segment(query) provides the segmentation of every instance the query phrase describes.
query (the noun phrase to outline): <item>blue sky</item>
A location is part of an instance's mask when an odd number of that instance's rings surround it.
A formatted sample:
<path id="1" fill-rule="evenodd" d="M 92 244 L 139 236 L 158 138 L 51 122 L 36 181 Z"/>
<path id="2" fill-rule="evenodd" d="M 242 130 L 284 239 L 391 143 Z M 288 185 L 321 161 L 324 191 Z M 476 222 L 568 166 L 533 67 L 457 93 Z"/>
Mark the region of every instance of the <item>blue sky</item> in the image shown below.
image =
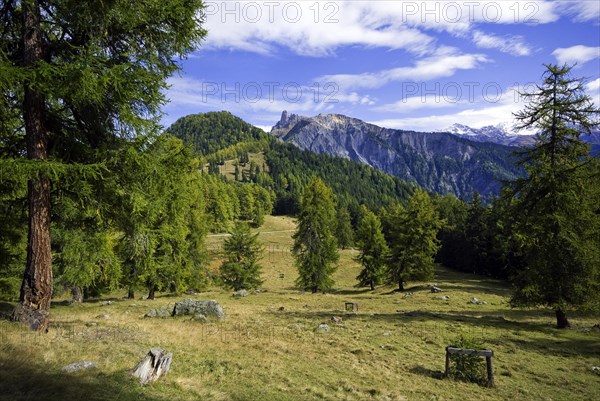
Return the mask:
<path id="1" fill-rule="evenodd" d="M 529 1 L 507 0 L 485 1 L 402 1 L 398 0 L 350 1 L 283 0 L 251 1 L 206 1 L 205 24 L 208 34 L 201 47 L 182 62 L 183 72 L 171 79 L 163 124 L 167 125 L 188 114 L 211 111 L 227 110 L 253 124 L 267 130 L 279 120 L 282 110 L 310 116 L 322 113 L 345 114 L 386 127 L 427 131 L 441 130 L 456 122 L 476 127 L 512 122 L 512 112 L 523 108 L 523 102 L 517 93 L 540 80 L 544 63 L 578 63 L 572 74 L 587 78 L 587 92 L 600 106 L 600 2 L 593 0 L 569 1 Z"/>

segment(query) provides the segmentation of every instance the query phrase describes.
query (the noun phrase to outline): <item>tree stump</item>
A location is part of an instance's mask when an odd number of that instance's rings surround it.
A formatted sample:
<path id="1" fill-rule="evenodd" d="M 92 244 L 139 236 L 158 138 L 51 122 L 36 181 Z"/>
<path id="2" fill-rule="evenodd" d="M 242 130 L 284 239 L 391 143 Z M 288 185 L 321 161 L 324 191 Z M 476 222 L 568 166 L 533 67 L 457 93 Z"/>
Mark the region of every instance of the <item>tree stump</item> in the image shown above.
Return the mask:
<path id="1" fill-rule="evenodd" d="M 159 348 L 152 348 L 146 356 L 138 364 L 132 373 L 132 375 L 140 380 L 140 384 L 144 385 L 148 383 L 156 381 L 159 377 L 167 374 L 170 368 L 172 357 L 172 353 L 168 353 L 164 350 Z"/>

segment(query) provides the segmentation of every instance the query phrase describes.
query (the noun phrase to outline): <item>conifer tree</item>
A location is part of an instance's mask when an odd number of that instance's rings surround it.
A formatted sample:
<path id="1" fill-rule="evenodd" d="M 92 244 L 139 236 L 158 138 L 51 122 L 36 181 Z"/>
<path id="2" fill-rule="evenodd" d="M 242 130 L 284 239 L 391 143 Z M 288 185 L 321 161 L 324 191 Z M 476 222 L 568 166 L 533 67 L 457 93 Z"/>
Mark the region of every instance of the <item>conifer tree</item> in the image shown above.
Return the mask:
<path id="1" fill-rule="evenodd" d="M 339 206 L 337 210 L 337 225 L 336 232 L 338 241 L 338 245 L 341 249 L 345 249 L 350 247 L 353 243 L 353 237 L 354 237 L 350 214 L 346 207 Z"/>
<path id="2" fill-rule="evenodd" d="M 260 279 L 261 272 L 261 267 L 258 262 L 264 249 L 258 241 L 258 234 L 252 234 L 248 225 L 244 222 L 236 222 L 230 237 L 225 240 L 224 247 L 225 259 L 220 268 L 221 279 L 225 285 L 235 290 L 256 288 L 264 282 Z"/>
<path id="3" fill-rule="evenodd" d="M 398 285 L 398 290 L 403 291 L 406 281 L 432 279 L 434 272 L 434 258 L 439 248 L 438 232 L 443 224 L 430 197 L 425 191 L 417 189 L 409 199 L 406 207 L 397 206 L 388 217 L 390 220 L 389 224 L 390 228 L 388 242 L 391 250 L 388 266 L 388 283 Z"/>
<path id="4" fill-rule="evenodd" d="M 589 157 L 589 147 L 579 137 L 598 126 L 600 111 L 585 92 L 583 79 L 571 77 L 572 66 L 546 65 L 542 83 L 531 92 L 522 94 L 528 102 L 524 109 L 515 115 L 521 128 L 536 129 L 538 132 L 534 146 L 521 152 L 520 160 L 527 170 L 527 177 L 511 183 L 509 195 L 513 197 L 512 211 L 517 217 L 514 230 L 521 243 L 526 265 L 518 271 L 514 279 L 515 291 L 512 298 L 512 304 L 529 306 L 544 305 L 555 309 L 557 328 L 567 328 L 570 324 L 566 316 L 567 308 L 598 305 L 600 298 L 600 210 L 598 206 L 598 183 L 600 175 L 600 166 L 597 159 Z"/>
<path id="5" fill-rule="evenodd" d="M 292 252 L 296 259 L 296 265 L 299 272 L 299 276 L 296 282 L 298 286 L 304 289 L 309 289 L 314 293 L 330 289 L 334 283 L 331 276 L 336 269 L 336 263 L 339 257 L 337 249 L 337 241 L 334 235 L 336 225 L 335 218 L 335 206 L 332 192 L 318 177 L 313 177 L 305 189 L 302 198 L 297 229 L 293 236 L 294 240 Z"/>
<path id="6" fill-rule="evenodd" d="M 202 27 L 201 0 L 94 1 L 76 2 L 69 0 L 4 0 L 0 9 L 0 18 L 3 28 L 0 32 L 0 81 L 1 85 L 0 110 L 6 110 L 8 115 L 16 115 L 20 122 L 9 131 L 1 134 L 23 142 L 27 160 L 20 164 L 28 167 L 29 230 L 26 263 L 19 304 L 13 315 L 15 319 L 25 322 L 33 329 L 44 330 L 48 327 L 48 313 L 53 289 L 51 259 L 50 216 L 51 190 L 57 176 L 84 170 L 87 164 L 102 162 L 102 151 L 138 134 L 156 130 L 160 106 L 165 100 L 166 79 L 178 69 L 177 59 L 195 49 L 205 34 Z M 82 164 L 79 169 L 70 168 L 76 163 Z"/>
<path id="7" fill-rule="evenodd" d="M 376 285 L 380 285 L 384 277 L 389 250 L 382 231 L 381 223 L 376 215 L 363 205 L 361 208 L 361 214 L 359 224 L 357 230 L 356 241 L 360 252 L 356 259 L 364 267 L 357 278 L 360 287 L 369 286 L 373 291 Z"/>

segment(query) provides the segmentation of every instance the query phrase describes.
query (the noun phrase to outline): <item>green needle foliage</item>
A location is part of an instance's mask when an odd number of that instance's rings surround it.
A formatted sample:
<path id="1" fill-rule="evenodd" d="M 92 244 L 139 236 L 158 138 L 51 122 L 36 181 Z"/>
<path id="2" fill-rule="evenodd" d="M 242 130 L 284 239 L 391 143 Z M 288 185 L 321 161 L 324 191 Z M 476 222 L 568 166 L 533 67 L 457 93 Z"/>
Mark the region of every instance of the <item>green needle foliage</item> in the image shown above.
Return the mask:
<path id="1" fill-rule="evenodd" d="M 515 115 L 522 128 L 533 128 L 539 131 L 535 145 L 521 153 L 521 162 L 527 170 L 527 177 L 513 182 L 507 195 L 513 198 L 512 211 L 518 218 L 515 224 L 515 231 L 525 256 L 526 266 L 518 271 L 514 280 L 515 290 L 512 300 L 513 305 L 548 306 L 555 309 L 558 328 L 569 327 L 566 308 L 598 306 L 600 290 L 600 217 L 598 205 L 600 166 L 598 160 L 589 157 L 589 147 L 579 137 L 598 125 L 600 112 L 585 93 L 583 80 L 571 77 L 571 67 L 565 66 L 547 65 L 542 84 L 536 86 L 534 92 L 522 94 L 529 102 L 525 109 Z"/>
<path id="2" fill-rule="evenodd" d="M 389 249 L 385 240 L 382 230 L 381 222 L 376 215 L 363 205 L 361 208 L 361 214 L 356 237 L 358 247 L 360 252 L 356 259 L 364 267 L 357 278 L 360 287 L 369 286 L 373 291 L 376 285 L 380 285 L 383 280 L 387 264 Z"/>
<path id="3" fill-rule="evenodd" d="M 235 290 L 246 289 L 254 289 L 260 286 L 264 282 L 260 279 L 261 271 L 261 267 L 258 262 L 262 255 L 263 249 L 262 245 L 258 241 L 258 234 L 252 234 L 247 223 L 243 222 L 236 222 L 234 228 L 231 232 L 231 237 L 227 238 L 224 243 L 224 248 L 225 260 L 220 268 L 221 279 L 226 286 Z"/>
<path id="4" fill-rule="evenodd" d="M 338 245 L 341 249 L 345 249 L 350 247 L 353 245 L 354 237 L 350 213 L 346 207 L 338 207 L 337 212 L 337 224 L 336 233 L 338 241 Z"/>
<path id="5" fill-rule="evenodd" d="M 294 241 L 292 252 L 295 257 L 299 275 L 296 284 L 303 289 L 309 289 L 314 293 L 330 289 L 334 283 L 331 276 L 336 269 L 335 263 L 338 259 L 337 242 L 335 235 L 336 221 L 336 214 L 333 193 L 318 177 L 313 177 L 304 191 L 299 215 L 297 229 L 293 237 Z"/>
<path id="6" fill-rule="evenodd" d="M 52 273 L 51 226 L 53 221 L 64 222 L 60 252 L 65 264 L 74 263 L 88 272 L 81 275 L 63 269 L 65 276 L 72 280 L 86 282 L 94 275 L 89 272 L 90 266 L 106 264 L 76 258 L 76 253 L 64 248 L 73 242 L 66 230 L 88 230 L 103 224 L 98 220 L 77 228 L 78 217 L 54 214 L 57 193 L 86 205 L 89 195 L 106 202 L 111 200 L 103 196 L 102 166 L 109 158 L 109 152 L 116 150 L 138 135 L 155 134 L 159 128 L 157 123 L 165 98 L 166 80 L 179 69 L 179 59 L 198 47 L 206 33 L 203 27 L 202 1 L 198 0 L 83 1 L 73 0 L 5 0 L 0 7 L 0 19 L 3 27 L 0 31 L 0 133 L 0 164 L 18 164 L 28 180 L 29 229 L 27 255 L 19 306 L 12 317 L 29 324 L 32 329 L 45 330 L 48 326 L 48 312 L 53 291 Z M 106 250 L 110 235 L 100 234 L 88 242 L 80 242 L 76 245 L 81 250 L 96 247 Z M 81 179 L 88 175 L 94 185 L 80 192 L 67 184 Z M 112 259 L 110 252 L 104 251 L 92 258 L 104 260 Z M 101 212 L 111 208 L 97 208 Z"/>
<path id="7" fill-rule="evenodd" d="M 397 284 L 400 291 L 404 290 L 405 281 L 422 280 L 432 279 L 434 272 L 434 258 L 440 246 L 437 236 L 438 232 L 443 225 L 436 208 L 429 195 L 424 190 L 416 190 L 405 207 L 396 205 L 386 217 L 388 221 L 386 225 L 388 229 L 388 243 L 391 247 L 388 268 L 388 283 Z"/>

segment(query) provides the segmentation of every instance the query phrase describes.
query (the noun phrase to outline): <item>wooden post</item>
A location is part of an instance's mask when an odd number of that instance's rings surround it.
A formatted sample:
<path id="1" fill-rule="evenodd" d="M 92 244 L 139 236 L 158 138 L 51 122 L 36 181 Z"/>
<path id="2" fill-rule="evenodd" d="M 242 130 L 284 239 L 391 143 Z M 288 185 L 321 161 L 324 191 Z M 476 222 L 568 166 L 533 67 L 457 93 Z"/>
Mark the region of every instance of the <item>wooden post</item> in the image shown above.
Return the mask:
<path id="1" fill-rule="evenodd" d="M 487 377 L 488 378 L 487 385 L 489 387 L 494 387 L 494 380 L 493 371 L 492 360 L 492 356 L 486 356 Z"/>

